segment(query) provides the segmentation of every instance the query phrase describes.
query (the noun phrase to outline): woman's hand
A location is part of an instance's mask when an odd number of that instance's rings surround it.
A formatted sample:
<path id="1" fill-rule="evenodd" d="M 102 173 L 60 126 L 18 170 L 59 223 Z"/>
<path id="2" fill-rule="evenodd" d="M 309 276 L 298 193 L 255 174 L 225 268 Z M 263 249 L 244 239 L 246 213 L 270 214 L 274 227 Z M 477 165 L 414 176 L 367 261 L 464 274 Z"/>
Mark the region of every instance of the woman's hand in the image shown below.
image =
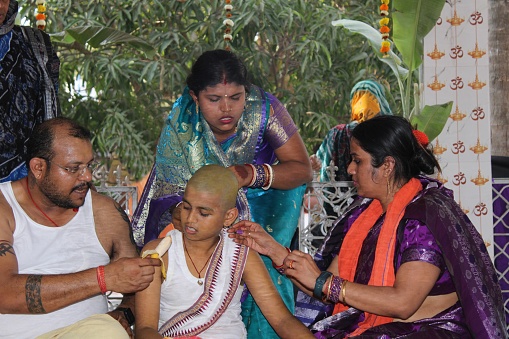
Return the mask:
<path id="1" fill-rule="evenodd" d="M 313 292 L 317 277 L 321 274 L 321 271 L 316 264 L 313 259 L 311 255 L 302 252 L 298 250 L 294 250 L 284 259 L 285 271 L 286 276 L 295 280 L 303 287 Z"/>
<path id="2" fill-rule="evenodd" d="M 253 176 L 253 172 L 251 168 L 249 166 L 243 165 L 236 165 L 226 168 L 229 170 L 233 172 L 236 177 L 239 185 L 239 189 L 243 187 L 247 187 L 249 184 Z"/>
<path id="3" fill-rule="evenodd" d="M 273 257 L 278 257 L 279 252 L 283 254 L 283 256 L 279 262 L 282 262 L 288 253 L 286 249 L 270 236 L 259 224 L 247 220 L 243 220 L 233 225 L 228 229 L 229 237 L 233 239 L 237 243 L 245 245 L 263 255 L 269 256 L 272 260 L 276 262 Z"/>

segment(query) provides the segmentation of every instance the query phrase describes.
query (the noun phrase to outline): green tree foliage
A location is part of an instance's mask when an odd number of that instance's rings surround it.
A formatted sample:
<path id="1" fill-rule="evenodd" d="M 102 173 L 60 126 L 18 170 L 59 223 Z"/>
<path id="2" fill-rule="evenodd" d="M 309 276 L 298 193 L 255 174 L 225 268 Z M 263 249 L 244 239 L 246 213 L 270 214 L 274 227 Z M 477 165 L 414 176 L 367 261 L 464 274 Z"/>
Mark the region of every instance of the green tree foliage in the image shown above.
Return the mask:
<path id="1" fill-rule="evenodd" d="M 77 119 L 95 132 L 94 148 L 107 159 L 112 154 L 117 154 L 133 176 L 138 178 L 148 171 L 152 163 L 158 136 L 173 102 L 182 91 L 191 64 L 203 51 L 224 47 L 224 0 L 47 0 L 48 25 L 46 31 L 51 34 L 62 61 L 60 94 L 64 115 Z M 322 140 L 330 127 L 349 120 L 349 91 L 358 80 L 377 79 L 389 88 L 397 88 L 394 78 L 387 75 L 391 72 L 389 66 L 379 62 L 366 41 L 360 36 L 346 33 L 331 25 L 332 21 L 344 18 L 359 20 L 376 26 L 379 17 L 377 0 L 354 1 L 302 0 L 232 0 L 233 40 L 230 48 L 242 57 L 249 69 L 252 82 L 275 94 L 285 104 L 298 126 L 310 153 Z M 33 8 L 23 7 L 23 16 L 33 21 Z M 85 91 L 75 91 L 76 78 L 84 82 Z M 397 94 L 391 103 L 394 108 L 399 91 L 389 91 Z"/>

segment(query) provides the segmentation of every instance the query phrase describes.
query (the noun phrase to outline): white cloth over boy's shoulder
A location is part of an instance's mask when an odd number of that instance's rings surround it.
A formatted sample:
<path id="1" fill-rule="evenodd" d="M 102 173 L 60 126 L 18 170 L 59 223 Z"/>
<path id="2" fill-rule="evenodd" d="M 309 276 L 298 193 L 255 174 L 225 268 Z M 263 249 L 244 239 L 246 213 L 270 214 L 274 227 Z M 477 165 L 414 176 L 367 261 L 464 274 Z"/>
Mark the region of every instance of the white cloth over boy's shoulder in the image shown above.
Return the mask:
<path id="1" fill-rule="evenodd" d="M 197 334 L 191 333 L 203 339 L 237 339 L 246 337 L 246 330 L 242 321 L 240 300 L 244 286 L 239 284 L 243 272 L 248 251 L 244 246 L 234 243 L 223 230 L 221 238 L 206 270 L 203 286 L 198 284 L 198 279 L 192 275 L 186 264 L 182 233 L 177 230 L 173 230 L 166 235 L 172 237 L 172 245 L 168 252 L 168 275 L 161 287 L 161 293 L 159 331 L 168 330 L 162 328 L 165 323 L 173 317 L 180 320 L 174 322 L 173 330 L 177 329 L 181 331 L 193 330 L 201 328 L 207 328 Z M 205 288 L 209 288 L 211 298 L 203 298 Z M 224 300 L 232 298 L 227 307 L 223 307 Z M 206 323 L 212 319 L 218 319 L 211 325 Z M 197 312 L 190 312 L 193 308 Z"/>
<path id="2" fill-rule="evenodd" d="M 38 274 L 43 275 L 72 273 L 110 263 L 110 258 L 100 243 L 96 233 L 93 213 L 91 191 L 87 194 L 84 205 L 80 208 L 72 220 L 60 227 L 48 227 L 35 222 L 27 215 L 16 200 L 10 182 L 0 184 L 0 190 L 12 208 L 15 220 L 14 242 L 13 247 L 17 257 L 19 274 Z M 17 339 L 28 338 L 32 339 L 42 334 L 61 327 L 67 326 L 95 314 L 107 313 L 107 301 L 105 296 L 98 295 L 47 314 L 0 314 L 0 337 Z"/>

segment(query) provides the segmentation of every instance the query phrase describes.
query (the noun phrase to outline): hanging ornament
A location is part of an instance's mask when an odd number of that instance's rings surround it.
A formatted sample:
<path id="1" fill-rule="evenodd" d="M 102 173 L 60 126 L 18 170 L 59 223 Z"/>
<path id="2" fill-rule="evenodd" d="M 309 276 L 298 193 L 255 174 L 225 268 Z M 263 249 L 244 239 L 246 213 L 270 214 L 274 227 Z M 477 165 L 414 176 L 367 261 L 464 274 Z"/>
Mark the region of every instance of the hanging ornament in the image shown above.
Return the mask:
<path id="1" fill-rule="evenodd" d="M 35 17 L 37 21 L 36 20 L 36 25 L 38 29 L 44 30 L 46 26 L 46 17 L 47 19 L 46 13 L 45 15 L 46 9 L 45 0 L 36 0 L 37 10 Z"/>
<path id="2" fill-rule="evenodd" d="M 231 10 L 232 12 L 233 7 L 231 4 L 231 0 L 225 0 L 225 4 L 224 8 L 226 13 L 226 19 L 222 22 L 225 26 L 225 32 L 223 37 L 224 39 L 225 46 L 225 50 L 229 51 L 231 48 L 230 44 L 233 39 L 232 32 L 232 28 L 234 24 L 233 20 L 231 20 L 232 15 Z"/>
<path id="3" fill-rule="evenodd" d="M 381 34 L 383 40 L 381 44 L 380 52 L 382 53 L 384 58 L 389 57 L 389 54 L 391 45 L 389 39 L 388 41 L 390 29 L 388 25 L 389 25 L 390 19 L 388 18 L 389 12 L 389 6 L 390 0 L 381 0 L 380 10 L 380 14 L 382 18 L 379 22 L 380 28 L 379 30 Z"/>

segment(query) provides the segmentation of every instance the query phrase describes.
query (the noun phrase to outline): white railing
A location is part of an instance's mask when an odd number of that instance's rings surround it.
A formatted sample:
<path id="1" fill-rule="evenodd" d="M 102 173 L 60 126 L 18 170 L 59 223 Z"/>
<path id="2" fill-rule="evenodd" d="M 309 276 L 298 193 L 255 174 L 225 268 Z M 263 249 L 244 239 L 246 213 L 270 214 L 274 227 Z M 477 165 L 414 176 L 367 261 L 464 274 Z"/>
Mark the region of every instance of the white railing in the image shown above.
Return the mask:
<path id="1" fill-rule="evenodd" d="M 334 221 L 343 214 L 351 202 L 356 193 L 356 190 L 351 181 L 337 182 L 338 181 L 323 182 L 313 181 L 308 184 L 301 211 L 299 222 L 299 249 L 304 252 L 314 255 Z"/>
<path id="2" fill-rule="evenodd" d="M 509 334 L 509 179 L 503 178 L 505 179 L 493 179 L 493 199 L 494 209 L 493 213 L 494 223 L 493 225 L 494 229 L 493 235 L 494 239 L 494 258 L 495 266 L 504 299 L 504 307 L 508 323 L 507 330 Z M 502 208 L 495 208 L 495 204 L 500 207 Z"/>

